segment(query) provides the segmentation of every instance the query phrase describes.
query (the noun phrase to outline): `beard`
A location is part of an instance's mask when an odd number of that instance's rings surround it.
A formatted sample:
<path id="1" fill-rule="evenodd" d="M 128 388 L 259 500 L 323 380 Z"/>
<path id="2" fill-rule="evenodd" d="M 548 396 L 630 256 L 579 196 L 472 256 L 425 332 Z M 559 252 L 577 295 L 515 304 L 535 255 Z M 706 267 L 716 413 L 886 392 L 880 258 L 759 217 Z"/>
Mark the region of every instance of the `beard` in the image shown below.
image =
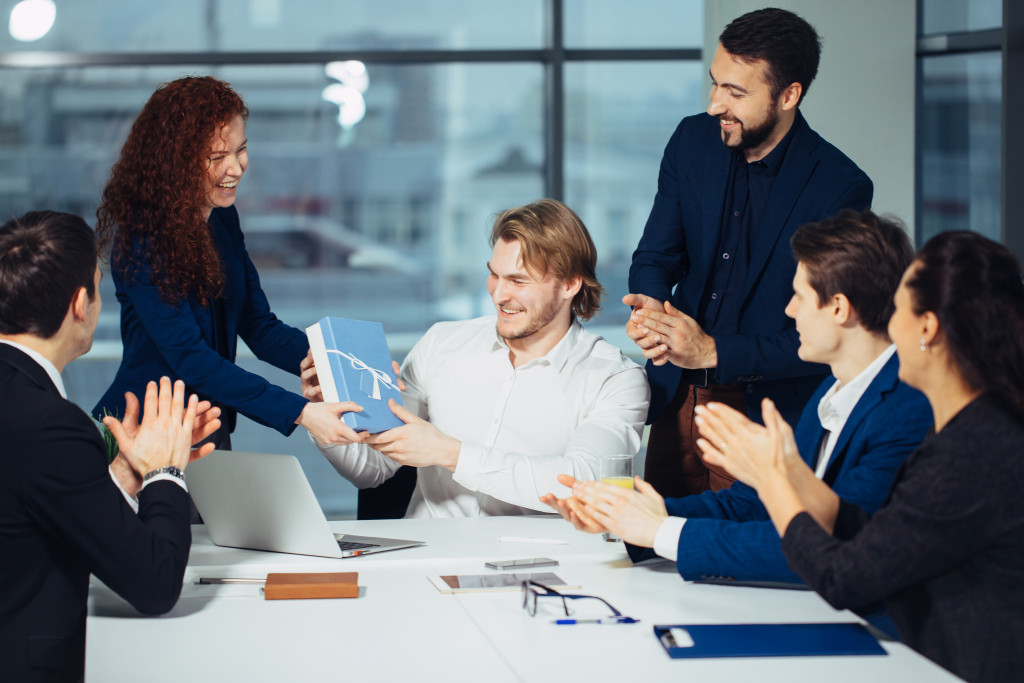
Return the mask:
<path id="1" fill-rule="evenodd" d="M 779 118 L 777 109 L 771 107 L 766 118 L 760 124 L 750 127 L 743 126 L 740 133 L 740 140 L 734 145 L 726 145 L 732 148 L 742 151 L 756 148 L 763 144 L 774 131 L 778 124 Z"/>
<path id="2" fill-rule="evenodd" d="M 514 327 L 509 323 L 503 321 L 499 318 L 497 325 L 498 335 L 507 341 L 524 339 L 538 332 L 550 324 L 558 315 L 560 311 L 559 301 L 552 300 L 546 304 L 532 315 L 521 321 Z"/>

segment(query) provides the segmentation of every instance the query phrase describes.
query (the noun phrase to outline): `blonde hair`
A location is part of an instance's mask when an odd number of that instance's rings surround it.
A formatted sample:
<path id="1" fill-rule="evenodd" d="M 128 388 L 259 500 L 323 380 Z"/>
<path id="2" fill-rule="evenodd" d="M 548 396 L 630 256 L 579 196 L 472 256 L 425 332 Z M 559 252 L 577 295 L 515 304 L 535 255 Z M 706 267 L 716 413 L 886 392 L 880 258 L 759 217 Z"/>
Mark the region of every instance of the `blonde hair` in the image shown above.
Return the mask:
<path id="1" fill-rule="evenodd" d="M 600 310 L 603 289 L 596 277 L 597 250 L 584 224 L 577 214 L 561 202 L 551 199 L 542 199 L 527 205 L 504 211 L 495 220 L 490 240 L 492 248 L 500 239 L 506 242 L 518 240 L 524 265 L 538 274 L 545 275 L 550 272 L 561 280 L 569 280 L 576 277 L 581 278 L 581 286 L 572 303 L 572 313 L 581 320 L 587 321 Z"/>

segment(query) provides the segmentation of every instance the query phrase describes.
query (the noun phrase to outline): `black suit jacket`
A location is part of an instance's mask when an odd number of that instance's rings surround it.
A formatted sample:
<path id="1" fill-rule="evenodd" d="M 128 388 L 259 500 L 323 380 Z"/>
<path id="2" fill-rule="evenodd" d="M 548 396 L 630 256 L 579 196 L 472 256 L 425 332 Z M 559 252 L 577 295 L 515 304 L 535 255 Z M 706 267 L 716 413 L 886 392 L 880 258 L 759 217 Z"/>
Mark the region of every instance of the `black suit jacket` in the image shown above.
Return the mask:
<path id="1" fill-rule="evenodd" d="M 835 608 L 853 608 L 884 599 L 904 642 L 967 681 L 1024 681 L 1024 589 L 1024 467 L 1021 460 L 1024 424 L 993 396 L 982 395 L 960 411 L 937 433 L 927 438 L 902 466 L 886 502 L 871 518 L 858 507 L 842 501 L 831 536 L 806 513 L 797 514 L 786 530 L 781 546 L 792 568 Z"/>
<path id="2" fill-rule="evenodd" d="M 792 294 L 792 279 L 797 267 L 788 242 L 801 224 L 821 220 L 845 208 L 862 209 L 870 205 L 873 191 L 871 181 L 849 158 L 814 132 L 798 112 L 789 145 L 752 240 L 749 269 L 746 274 L 737 334 L 715 334 L 718 365 L 711 383 L 722 384 L 739 383 L 743 388 L 750 418 L 761 420 L 761 398 L 770 396 L 789 423 L 795 425 L 807 400 L 828 372 L 826 367 L 801 361 L 796 353 L 799 343 L 793 321 L 783 313 Z M 670 302 L 685 314 L 696 316 L 715 267 L 731 161 L 734 153 L 722 144 L 718 118 L 703 114 L 683 119 L 665 148 L 653 208 L 633 257 L 629 275 L 629 291 Z M 682 378 L 682 369 L 670 363 L 657 367 L 648 362 L 646 368 L 652 391 L 648 422 L 653 422 L 673 400 Z"/>
<path id="3" fill-rule="evenodd" d="M 160 481 L 147 485 L 140 495 L 140 510 L 136 516 L 109 476 L 104 447 L 96 426 L 83 411 L 62 397 L 43 368 L 19 349 L 0 343 L 0 500 L 0 642 L 0 681 L 78 681 L 83 675 L 88 584 L 91 572 L 142 613 L 162 613 L 174 606 L 180 592 L 191 543 L 188 494 L 174 482 Z"/>

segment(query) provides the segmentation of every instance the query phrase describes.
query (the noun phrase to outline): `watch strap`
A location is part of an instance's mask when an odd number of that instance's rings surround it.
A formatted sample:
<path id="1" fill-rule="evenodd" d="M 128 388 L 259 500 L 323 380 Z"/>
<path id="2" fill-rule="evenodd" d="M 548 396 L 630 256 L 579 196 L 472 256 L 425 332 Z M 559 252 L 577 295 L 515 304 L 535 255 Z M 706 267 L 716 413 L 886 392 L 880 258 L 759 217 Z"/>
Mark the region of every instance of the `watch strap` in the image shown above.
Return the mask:
<path id="1" fill-rule="evenodd" d="M 151 471 L 145 474 L 143 478 L 143 482 L 148 481 L 157 476 L 165 474 L 172 476 L 184 481 L 184 472 L 180 469 L 174 466 L 166 466 Z"/>

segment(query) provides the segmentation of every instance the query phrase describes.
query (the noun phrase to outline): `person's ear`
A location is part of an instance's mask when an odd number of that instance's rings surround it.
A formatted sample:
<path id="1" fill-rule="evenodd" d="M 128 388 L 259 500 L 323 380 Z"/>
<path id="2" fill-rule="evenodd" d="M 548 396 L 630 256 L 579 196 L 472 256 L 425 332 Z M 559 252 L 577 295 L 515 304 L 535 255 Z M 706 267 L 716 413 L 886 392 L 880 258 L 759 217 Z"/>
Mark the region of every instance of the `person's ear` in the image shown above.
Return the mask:
<path id="1" fill-rule="evenodd" d="M 85 321 L 87 317 L 87 309 L 90 302 L 87 291 L 85 287 L 79 287 L 73 296 L 69 306 L 69 312 L 75 321 Z"/>
<path id="2" fill-rule="evenodd" d="M 933 311 L 926 311 L 921 317 L 921 341 L 924 346 L 930 346 L 937 341 L 940 334 L 940 325 L 937 317 Z"/>
<path id="3" fill-rule="evenodd" d="M 798 82 L 794 82 L 785 88 L 779 96 L 779 101 L 781 109 L 788 111 L 797 107 L 803 92 L 802 85 Z"/>
<path id="4" fill-rule="evenodd" d="M 855 318 L 855 313 L 847 297 L 844 294 L 840 293 L 834 295 L 831 301 L 833 318 L 838 326 L 844 326 L 848 324 L 852 318 Z"/>
<path id="5" fill-rule="evenodd" d="M 578 275 L 563 281 L 563 298 L 568 299 L 573 299 L 582 287 L 582 278 Z"/>

